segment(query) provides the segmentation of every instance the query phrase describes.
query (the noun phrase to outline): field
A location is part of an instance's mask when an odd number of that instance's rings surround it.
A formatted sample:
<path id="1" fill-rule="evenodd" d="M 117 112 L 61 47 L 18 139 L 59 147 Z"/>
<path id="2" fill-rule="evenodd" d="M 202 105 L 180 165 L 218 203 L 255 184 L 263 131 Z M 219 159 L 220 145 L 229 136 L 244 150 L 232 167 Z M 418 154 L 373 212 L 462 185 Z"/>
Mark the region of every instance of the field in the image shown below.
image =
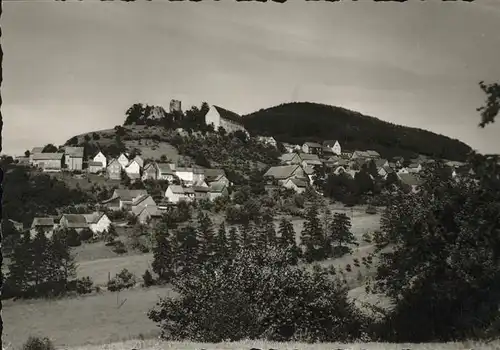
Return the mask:
<path id="1" fill-rule="evenodd" d="M 71 298 L 52 301 L 37 300 L 33 301 L 4 301 L 2 313 L 5 321 L 4 342 L 17 347 L 27 339 L 27 328 L 33 334 L 49 336 L 58 346 L 78 346 L 88 343 L 101 344 L 139 338 L 143 336 L 147 338 L 157 334 L 156 326 L 146 316 L 147 311 L 154 306 L 159 296 L 174 293 L 168 287 L 147 289 L 137 288 L 117 293 L 104 291 L 100 293 L 78 298 Z M 78 266 L 77 273 L 79 277 L 90 276 L 97 285 L 104 286 L 108 280 L 108 273 L 111 278 L 125 267 L 140 279 L 146 269 L 151 269 L 152 253 L 118 256 L 102 243 L 95 243 L 81 246 L 75 249 Z M 356 208 L 347 212 L 352 215 L 352 230 L 360 242 L 363 234 L 378 229 L 380 216 L 365 214 L 364 208 Z M 370 273 L 362 266 L 358 269 L 353 267 L 352 272 L 345 274 L 346 278 L 353 289 L 350 294 L 355 299 L 364 301 L 367 297 L 363 287 L 357 288 L 363 283 L 358 280 L 358 271 L 365 277 Z M 353 264 L 353 257 L 360 259 L 374 248 L 363 242 L 353 255 L 338 259 L 323 262 L 322 265 L 333 265 L 343 270 L 346 264 Z M 221 347 L 206 346 L 205 349 L 245 349 L 232 344 Z M 303 220 L 293 220 L 294 227 L 297 233 L 302 229 Z M 185 349 L 200 349 L 204 346 L 186 345 Z M 126 300 L 121 307 L 117 308 L 117 297 L 119 302 Z M 148 345 L 144 348 L 158 348 L 158 345 Z M 182 349 L 181 344 L 174 344 L 175 348 Z M 162 348 L 168 348 L 169 344 L 161 344 Z M 322 346 L 310 349 L 328 349 Z M 297 349 L 307 349 L 301 345 Z M 336 211 L 341 209 L 331 208 Z M 284 347 L 279 345 L 279 350 Z"/>

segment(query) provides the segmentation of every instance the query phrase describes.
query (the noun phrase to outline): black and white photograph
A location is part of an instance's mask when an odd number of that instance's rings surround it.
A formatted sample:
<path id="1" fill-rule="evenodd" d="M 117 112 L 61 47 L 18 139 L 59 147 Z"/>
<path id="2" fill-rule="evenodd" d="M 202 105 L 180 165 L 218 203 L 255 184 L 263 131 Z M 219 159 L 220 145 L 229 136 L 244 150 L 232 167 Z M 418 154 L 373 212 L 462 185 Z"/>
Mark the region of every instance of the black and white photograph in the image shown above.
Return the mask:
<path id="1" fill-rule="evenodd" d="M 317 1 L 299 0 L 269 1 L 204 0 L 194 1 L 3 0 L 1 4 L 1 120 L 2 220 L 2 350 L 429 350 L 500 349 L 500 117 L 500 0 Z"/>

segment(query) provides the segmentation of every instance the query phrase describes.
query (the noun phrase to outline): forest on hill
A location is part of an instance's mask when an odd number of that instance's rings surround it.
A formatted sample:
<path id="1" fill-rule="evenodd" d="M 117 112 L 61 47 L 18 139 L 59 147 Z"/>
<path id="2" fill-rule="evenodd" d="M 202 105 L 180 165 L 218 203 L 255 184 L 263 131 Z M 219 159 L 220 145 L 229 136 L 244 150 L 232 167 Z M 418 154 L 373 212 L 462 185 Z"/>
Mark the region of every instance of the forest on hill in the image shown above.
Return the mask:
<path id="1" fill-rule="evenodd" d="M 303 102 L 296 102 L 283 104 L 255 112 L 244 116 L 245 127 L 253 134 L 269 136 L 274 136 L 278 141 L 299 144 L 308 141 L 320 142 L 325 140 L 338 139 L 344 150 L 376 150 L 385 158 L 396 156 L 414 157 L 419 154 L 427 155 L 432 157 L 460 161 L 464 161 L 471 148 L 461 141 L 421 129 L 402 126 L 387 122 L 346 109 L 322 104 Z"/>

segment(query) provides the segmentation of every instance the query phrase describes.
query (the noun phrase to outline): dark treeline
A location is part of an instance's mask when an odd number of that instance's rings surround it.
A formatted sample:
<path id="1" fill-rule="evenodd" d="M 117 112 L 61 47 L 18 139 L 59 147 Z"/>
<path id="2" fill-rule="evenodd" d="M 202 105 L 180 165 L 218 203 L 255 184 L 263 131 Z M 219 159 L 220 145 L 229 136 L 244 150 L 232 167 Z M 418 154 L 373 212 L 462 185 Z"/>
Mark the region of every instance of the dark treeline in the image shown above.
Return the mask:
<path id="1" fill-rule="evenodd" d="M 385 158 L 391 158 L 395 156 L 401 156 L 413 158 L 415 155 L 422 154 L 437 158 L 464 161 L 471 148 L 458 140 L 453 139 L 424 130 L 396 125 L 346 109 L 320 104 L 301 102 L 303 103 L 288 103 L 255 112 L 244 117 L 245 127 L 252 133 L 274 136 L 278 141 L 302 144 L 306 141 L 317 141 L 337 139 L 345 150 L 376 150 Z"/>

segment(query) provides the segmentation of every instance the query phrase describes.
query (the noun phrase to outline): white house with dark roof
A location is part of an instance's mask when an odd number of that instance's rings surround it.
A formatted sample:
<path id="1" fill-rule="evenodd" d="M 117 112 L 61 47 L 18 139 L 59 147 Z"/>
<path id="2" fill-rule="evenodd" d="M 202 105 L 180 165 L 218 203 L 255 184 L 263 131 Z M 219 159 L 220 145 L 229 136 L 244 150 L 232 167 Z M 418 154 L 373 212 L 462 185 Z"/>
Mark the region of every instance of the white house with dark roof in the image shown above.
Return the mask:
<path id="1" fill-rule="evenodd" d="M 132 159 L 134 160 L 139 164 L 140 168 L 143 168 L 144 166 L 144 160 L 138 155 L 137 155 Z"/>
<path id="2" fill-rule="evenodd" d="M 211 201 L 212 201 L 219 197 L 223 196 L 227 196 L 229 195 L 228 188 L 227 184 L 223 182 L 211 182 L 209 186 L 210 190 L 209 193 L 209 197 Z"/>
<path id="3" fill-rule="evenodd" d="M 127 156 L 123 153 L 121 153 L 119 157 L 117 159 L 118 162 L 122 167 L 124 170 L 127 165 L 128 165 L 130 161 Z"/>
<path id="4" fill-rule="evenodd" d="M 95 162 L 100 162 L 102 166 L 103 169 L 107 167 L 107 159 L 105 155 L 100 151 L 93 157 L 92 161 Z"/>
<path id="5" fill-rule="evenodd" d="M 83 170 L 84 147 L 74 147 L 66 146 L 64 150 L 64 156 L 66 169 L 70 171 L 79 171 Z"/>
<path id="6" fill-rule="evenodd" d="M 327 140 L 323 142 L 323 147 L 325 147 L 329 149 L 331 153 L 335 154 L 336 155 L 341 155 L 342 151 L 340 144 L 338 141 L 339 140 Z"/>
<path id="7" fill-rule="evenodd" d="M 194 172 L 193 168 L 187 167 L 176 167 L 175 171 L 175 175 L 188 186 L 192 185 L 194 182 Z"/>
<path id="8" fill-rule="evenodd" d="M 132 159 L 124 168 L 127 175 L 130 179 L 136 179 L 140 178 L 141 175 L 140 170 L 141 172 L 141 167 L 139 163 L 138 163 L 136 159 Z"/>
<path id="9" fill-rule="evenodd" d="M 264 174 L 264 178 L 271 178 L 278 181 L 278 183 L 283 183 L 290 178 L 304 178 L 305 176 L 304 172 L 301 166 L 297 165 L 286 165 L 282 166 L 273 166 Z"/>
<path id="10" fill-rule="evenodd" d="M 109 209 L 112 210 L 130 209 L 132 206 L 134 201 L 140 197 L 148 195 L 147 190 L 137 190 L 119 189 L 115 189 L 110 199 L 100 202 Z"/>
<path id="11" fill-rule="evenodd" d="M 226 131 L 228 133 L 234 132 L 239 130 L 249 135 L 245 127 L 244 128 L 242 117 L 236 113 L 215 105 L 212 105 L 209 110 L 205 116 L 205 123 L 208 125 L 212 124 L 215 131 L 218 131 L 219 127 L 223 127 Z"/>
<path id="12" fill-rule="evenodd" d="M 101 212 L 93 212 L 95 213 L 87 214 L 82 214 L 85 216 L 89 229 L 94 233 L 94 237 L 98 236 L 107 230 L 108 230 L 112 222 L 111 221 L 105 213 Z"/>
<path id="13" fill-rule="evenodd" d="M 52 235 L 56 226 L 56 225 L 55 221 L 53 217 L 35 217 L 33 220 L 30 230 L 30 234 L 32 238 L 35 236 L 38 230 L 42 230 L 49 239 Z"/>

